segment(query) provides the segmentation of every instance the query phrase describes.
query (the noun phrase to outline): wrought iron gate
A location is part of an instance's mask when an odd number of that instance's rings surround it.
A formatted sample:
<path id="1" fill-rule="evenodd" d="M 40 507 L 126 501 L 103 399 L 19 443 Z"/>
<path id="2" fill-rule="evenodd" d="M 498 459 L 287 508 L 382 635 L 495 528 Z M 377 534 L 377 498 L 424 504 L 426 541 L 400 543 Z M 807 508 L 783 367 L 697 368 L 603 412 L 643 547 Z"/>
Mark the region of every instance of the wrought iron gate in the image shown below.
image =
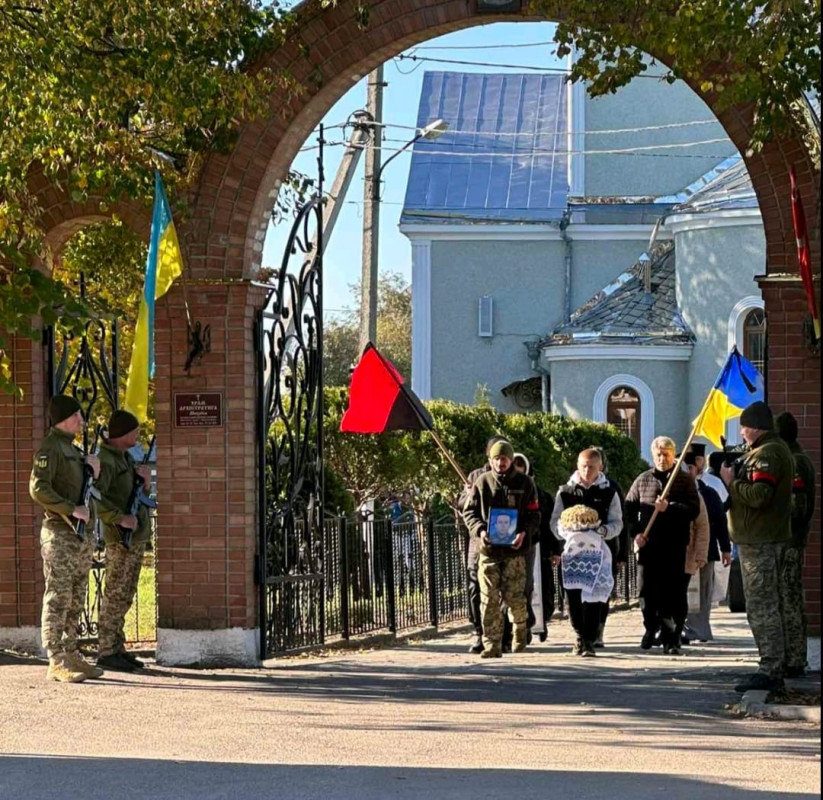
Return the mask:
<path id="1" fill-rule="evenodd" d="M 294 221 L 280 268 L 270 283 L 265 303 L 256 320 L 258 403 L 258 499 L 259 538 L 256 576 L 260 589 L 261 652 L 264 658 L 279 653 L 323 644 L 325 633 L 324 590 L 323 503 L 322 236 L 323 212 L 321 159 L 319 184 L 316 195 L 301 207 Z"/>
<path id="2" fill-rule="evenodd" d="M 88 455 L 91 451 L 94 427 L 118 408 L 118 333 L 117 318 L 109 320 L 94 319 L 87 322 L 78 340 L 73 333 L 50 327 L 44 331 L 44 343 L 47 348 L 49 397 L 59 394 L 68 394 L 76 398 L 80 404 L 87 424 L 83 434 L 83 451 Z M 105 568 L 103 541 L 97 538 L 89 580 L 89 589 L 77 636 L 82 640 L 96 639 Z M 85 276 L 81 273 L 79 277 L 79 290 L 81 298 L 86 297 Z"/>

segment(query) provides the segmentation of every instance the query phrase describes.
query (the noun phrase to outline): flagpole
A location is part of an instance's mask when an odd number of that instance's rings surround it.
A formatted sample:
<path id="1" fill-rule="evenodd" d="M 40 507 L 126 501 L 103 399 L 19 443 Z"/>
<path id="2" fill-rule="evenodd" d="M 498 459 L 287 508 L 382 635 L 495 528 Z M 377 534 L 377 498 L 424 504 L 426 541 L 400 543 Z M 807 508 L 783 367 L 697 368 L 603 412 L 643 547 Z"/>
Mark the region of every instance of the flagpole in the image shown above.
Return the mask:
<path id="1" fill-rule="evenodd" d="M 680 452 L 670 476 L 659 499 L 666 500 L 680 469 L 686 453 L 703 421 L 708 408 L 712 391 L 715 387 L 713 385 L 705 402 L 700 414 L 696 420 L 688 437 Z M 641 536 L 646 539 L 659 513 L 656 507 Z M 729 354 L 726 361 L 721 369 L 721 374 L 726 369 L 729 359 L 733 357 L 736 347 Z M 636 545 L 636 550 L 640 547 Z"/>
<path id="2" fill-rule="evenodd" d="M 455 470 L 464 484 L 468 484 L 468 478 L 446 448 L 436 433 L 433 428 L 427 428 L 427 429 L 442 452 L 451 465 Z"/>

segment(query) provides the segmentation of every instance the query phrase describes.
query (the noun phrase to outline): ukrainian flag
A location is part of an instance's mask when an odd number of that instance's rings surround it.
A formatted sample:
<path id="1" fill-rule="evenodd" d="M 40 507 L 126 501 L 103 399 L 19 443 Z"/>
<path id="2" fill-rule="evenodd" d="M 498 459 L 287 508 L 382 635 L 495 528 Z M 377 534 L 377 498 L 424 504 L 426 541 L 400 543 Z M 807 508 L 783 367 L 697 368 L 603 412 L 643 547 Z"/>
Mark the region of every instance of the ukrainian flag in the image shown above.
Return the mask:
<path id="1" fill-rule="evenodd" d="M 124 408 L 134 414 L 142 423 L 147 415 L 149 379 L 154 376 L 154 323 L 155 301 L 166 293 L 177 276 L 182 273 L 182 256 L 169 205 L 159 172 L 155 172 L 155 197 L 149 249 L 146 266 L 145 284 L 136 327 L 131 361 L 125 395 Z"/>
<path id="2" fill-rule="evenodd" d="M 752 402 L 764 400 L 764 385 L 763 378 L 759 371 L 733 347 L 695 423 L 694 436 L 702 436 L 708 439 L 717 447 L 722 447 L 721 437 L 725 432 L 726 421 L 739 417 L 743 410 Z"/>

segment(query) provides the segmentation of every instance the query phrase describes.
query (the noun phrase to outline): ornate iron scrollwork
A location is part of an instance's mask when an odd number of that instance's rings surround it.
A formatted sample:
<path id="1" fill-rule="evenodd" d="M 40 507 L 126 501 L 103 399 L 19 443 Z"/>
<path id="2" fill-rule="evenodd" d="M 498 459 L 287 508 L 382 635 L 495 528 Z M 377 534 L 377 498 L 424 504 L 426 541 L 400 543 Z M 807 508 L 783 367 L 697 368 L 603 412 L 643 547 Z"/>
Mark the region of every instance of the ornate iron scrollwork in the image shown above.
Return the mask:
<path id="1" fill-rule="evenodd" d="M 267 654 L 323 643 L 323 557 L 322 246 L 323 202 L 320 192 L 300 209 L 293 224 L 280 269 L 276 274 L 257 323 L 259 411 L 260 517 L 261 648 Z"/>
<path id="2" fill-rule="evenodd" d="M 45 341 L 48 347 L 50 396 L 57 394 L 69 394 L 78 400 L 88 424 L 83 435 L 83 451 L 88 454 L 90 446 L 89 431 L 95 429 L 92 420 L 107 417 L 118 408 L 118 334 L 117 319 L 92 319 L 85 324 L 82 335 L 78 337 L 71 331 L 58 332 L 53 326 L 46 332 Z M 85 608 L 79 624 L 78 639 L 87 641 L 97 638 L 99 612 L 105 573 L 105 554 L 102 541 L 98 536 L 89 579 L 89 589 Z M 79 280 L 80 298 L 85 298 L 85 276 L 81 273 Z"/>

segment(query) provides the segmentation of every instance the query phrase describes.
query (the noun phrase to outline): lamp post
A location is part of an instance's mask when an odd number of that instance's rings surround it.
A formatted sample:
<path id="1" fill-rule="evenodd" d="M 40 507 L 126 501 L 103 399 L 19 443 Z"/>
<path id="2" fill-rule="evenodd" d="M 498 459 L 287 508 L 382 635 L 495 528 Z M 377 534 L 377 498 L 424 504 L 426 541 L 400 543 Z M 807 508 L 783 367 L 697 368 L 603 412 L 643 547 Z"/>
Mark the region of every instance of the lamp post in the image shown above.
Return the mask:
<path id="1" fill-rule="evenodd" d="M 381 179 L 383 172 L 390 162 L 421 139 L 435 140 L 448 129 L 448 123 L 442 119 L 438 119 L 419 129 L 416 135 L 395 152 L 383 163 L 379 164 L 379 151 L 377 151 L 377 168 L 367 171 L 364 201 L 363 243 L 361 273 L 361 302 L 359 344 L 361 352 L 369 342 L 376 343 L 377 291 L 379 230 L 379 208 Z M 371 143 L 377 140 L 377 126 Z"/>

